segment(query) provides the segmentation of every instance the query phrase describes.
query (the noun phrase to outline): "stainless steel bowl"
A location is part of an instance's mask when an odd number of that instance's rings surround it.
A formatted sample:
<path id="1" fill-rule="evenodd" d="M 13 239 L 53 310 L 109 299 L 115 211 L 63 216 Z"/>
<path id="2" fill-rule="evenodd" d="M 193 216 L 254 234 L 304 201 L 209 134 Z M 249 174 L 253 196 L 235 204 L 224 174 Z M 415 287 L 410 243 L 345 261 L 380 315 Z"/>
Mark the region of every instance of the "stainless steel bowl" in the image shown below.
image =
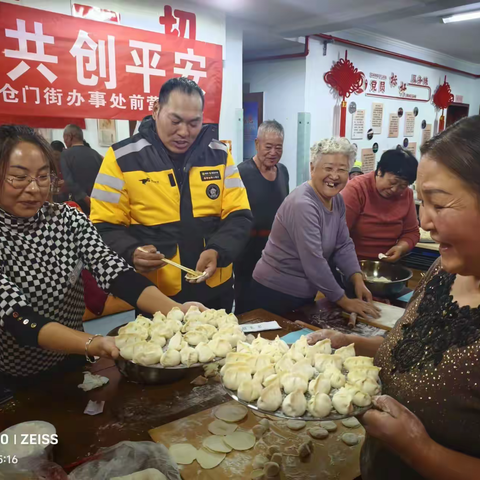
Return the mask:
<path id="1" fill-rule="evenodd" d="M 389 282 L 372 282 L 365 279 L 365 284 L 375 297 L 388 298 L 397 298 L 406 286 L 408 281 L 414 274 L 407 268 L 401 265 L 377 261 L 365 260 L 360 262 L 362 270 L 366 277 L 384 277 L 391 281 Z"/>
<path id="2" fill-rule="evenodd" d="M 175 367 L 145 366 L 134 363 L 120 356 L 115 361 L 117 367 L 123 376 L 124 376 L 130 381 L 143 384 L 168 384 L 173 383 L 182 379 L 188 374 L 192 374 L 197 369 L 200 376 L 203 372 L 203 364 L 197 364 L 191 367 L 179 366 Z M 124 325 L 120 325 L 108 333 L 108 336 L 117 336 L 119 329 Z"/>

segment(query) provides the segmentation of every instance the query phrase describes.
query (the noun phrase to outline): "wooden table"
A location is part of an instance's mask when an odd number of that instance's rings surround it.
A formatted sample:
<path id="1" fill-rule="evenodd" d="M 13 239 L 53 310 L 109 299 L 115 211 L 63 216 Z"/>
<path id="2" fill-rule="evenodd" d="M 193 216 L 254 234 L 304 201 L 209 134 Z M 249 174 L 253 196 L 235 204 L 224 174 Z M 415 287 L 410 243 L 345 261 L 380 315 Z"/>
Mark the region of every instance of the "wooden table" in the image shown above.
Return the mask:
<path id="1" fill-rule="evenodd" d="M 195 377 L 202 373 L 202 369 L 197 369 L 177 383 L 161 386 L 148 386 L 128 382 L 121 375 L 112 361 L 102 359 L 90 368 L 92 372 L 108 377 L 111 382 L 102 388 L 85 393 L 77 387 L 83 380 L 82 370 L 68 373 L 41 384 L 17 390 L 12 401 L 0 406 L 0 431 L 10 426 L 24 421 L 39 420 L 50 422 L 56 427 L 60 442 L 55 448 L 55 461 L 64 467 L 96 453 L 99 448 L 111 446 L 123 440 L 138 441 L 150 441 L 148 430 L 217 405 L 230 398 L 224 392 L 220 384 L 211 382 L 207 385 L 195 388 L 190 383 Z M 263 332 L 261 336 L 270 339 L 301 329 L 292 322 L 262 310 L 256 310 L 240 316 L 240 323 L 255 323 L 275 320 L 281 325 L 282 330 Z M 105 401 L 105 406 L 102 414 L 90 417 L 83 412 L 89 400 Z"/>

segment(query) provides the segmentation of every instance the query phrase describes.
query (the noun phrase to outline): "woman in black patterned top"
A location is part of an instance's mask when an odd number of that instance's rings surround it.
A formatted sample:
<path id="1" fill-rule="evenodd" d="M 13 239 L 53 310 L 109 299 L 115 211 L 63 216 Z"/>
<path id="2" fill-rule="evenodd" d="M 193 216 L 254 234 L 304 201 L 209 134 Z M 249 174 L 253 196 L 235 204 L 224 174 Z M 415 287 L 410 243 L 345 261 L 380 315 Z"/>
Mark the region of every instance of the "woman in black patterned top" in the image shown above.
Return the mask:
<path id="1" fill-rule="evenodd" d="M 335 348 L 354 342 L 357 354 L 375 356 L 375 364 L 381 368 L 383 395 L 373 400 L 376 408 L 367 412 L 362 419 L 367 435 L 361 457 L 362 480 L 471 480 L 480 478 L 480 371 L 480 250 L 479 245 L 480 223 L 480 115 L 463 119 L 422 146 L 422 157 L 418 171 L 417 189 L 422 203 L 420 216 L 422 228 L 431 232 L 432 238 L 440 244 L 441 259 L 431 269 L 418 287 L 402 318 L 386 337 L 362 338 L 327 330 L 314 335 L 313 341 L 329 336 Z"/>
<path id="2" fill-rule="evenodd" d="M 191 304 L 179 305 L 164 295 L 147 279 L 139 274 L 105 245 L 95 228 L 83 213 L 66 205 L 47 202 L 54 182 L 55 165 L 51 148 L 45 140 L 28 127 L 0 126 L 0 375 L 5 379 L 32 376 L 46 371 L 60 364 L 70 354 L 116 358 L 119 353 L 112 337 L 91 336 L 83 332 L 82 317 L 85 309 L 82 282 L 80 274 L 84 267 L 90 271 L 101 288 L 148 313 L 159 311 L 166 313 L 175 306 L 180 306 L 185 312 Z"/>

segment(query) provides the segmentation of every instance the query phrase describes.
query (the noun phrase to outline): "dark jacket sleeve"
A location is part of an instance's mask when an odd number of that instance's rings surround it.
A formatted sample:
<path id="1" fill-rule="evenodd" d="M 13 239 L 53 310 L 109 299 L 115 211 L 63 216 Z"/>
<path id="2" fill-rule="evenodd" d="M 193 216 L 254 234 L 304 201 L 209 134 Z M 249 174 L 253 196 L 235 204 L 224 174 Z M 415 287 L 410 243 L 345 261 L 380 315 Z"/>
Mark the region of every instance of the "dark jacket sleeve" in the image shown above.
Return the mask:
<path id="1" fill-rule="evenodd" d="M 252 226 L 253 217 L 251 212 L 246 189 L 241 179 L 240 174 L 236 166 L 230 153 L 228 153 L 224 183 L 224 190 L 222 200 L 222 205 L 221 222 L 219 228 L 209 239 L 205 249 L 215 249 L 219 254 L 218 267 L 225 267 L 231 264 L 241 254 L 249 239 Z"/>
<path id="2" fill-rule="evenodd" d="M 71 170 L 70 165 L 71 159 L 68 153 L 68 149 L 61 153 L 61 159 L 60 163 L 62 175 L 67 185 L 69 191 L 72 195 L 75 201 L 79 201 L 83 199 L 88 196 L 87 194 L 74 179 L 73 171 Z"/>

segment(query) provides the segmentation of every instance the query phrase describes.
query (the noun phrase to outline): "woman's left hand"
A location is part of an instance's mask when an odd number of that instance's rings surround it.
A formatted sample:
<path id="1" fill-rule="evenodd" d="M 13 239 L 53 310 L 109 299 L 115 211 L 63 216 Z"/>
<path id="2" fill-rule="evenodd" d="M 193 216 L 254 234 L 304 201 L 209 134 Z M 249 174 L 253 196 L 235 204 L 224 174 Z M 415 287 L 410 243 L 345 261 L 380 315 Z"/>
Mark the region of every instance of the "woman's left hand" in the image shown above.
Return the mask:
<path id="1" fill-rule="evenodd" d="M 420 450 L 426 448 L 430 445 L 431 440 L 422 423 L 411 411 L 390 396 L 382 395 L 373 398 L 373 404 L 375 408 L 368 411 L 359 419 L 363 425 L 368 435 L 382 441 L 389 448 L 408 463 L 414 455 L 418 455 Z"/>
<path id="2" fill-rule="evenodd" d="M 354 285 L 355 292 L 356 298 L 369 302 L 373 302 L 373 297 L 370 291 L 366 286 L 363 278 L 363 274 L 357 273 L 352 276 L 351 280 Z"/>
<path id="3" fill-rule="evenodd" d="M 88 348 L 88 355 L 93 356 L 111 359 L 117 359 L 119 355 L 119 350 L 115 344 L 115 338 L 107 336 L 103 337 L 95 337 L 92 341 Z"/>

